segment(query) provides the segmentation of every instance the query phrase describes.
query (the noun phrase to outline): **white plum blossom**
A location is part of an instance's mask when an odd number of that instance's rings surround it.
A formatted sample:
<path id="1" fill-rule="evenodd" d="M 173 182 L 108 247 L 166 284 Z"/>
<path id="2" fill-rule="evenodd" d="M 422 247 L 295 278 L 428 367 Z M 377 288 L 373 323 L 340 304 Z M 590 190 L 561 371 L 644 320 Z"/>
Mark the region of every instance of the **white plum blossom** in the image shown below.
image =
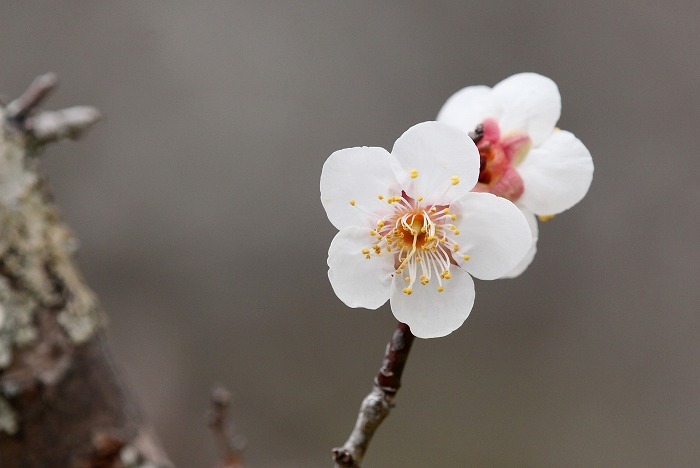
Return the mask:
<path id="1" fill-rule="evenodd" d="M 511 200 L 523 211 L 531 227 L 533 241 L 531 249 L 521 263 L 505 276 L 514 277 L 522 273 L 534 258 L 538 233 L 536 214 L 543 221 L 572 207 L 585 196 L 591 184 L 594 166 L 589 151 L 573 134 L 555 127 L 561 113 L 561 98 L 556 84 L 549 78 L 533 73 L 520 73 L 505 79 L 492 88 L 485 86 L 472 86 L 464 88 L 449 98 L 438 114 L 437 120 L 470 133 L 477 145 L 481 160 L 479 178 L 474 191 L 491 193 Z"/>
<path id="2" fill-rule="evenodd" d="M 437 122 L 425 122 L 409 128 L 396 142 L 391 153 L 379 147 L 355 147 L 334 152 L 324 164 L 320 180 L 321 201 L 331 222 L 339 230 L 328 251 L 329 279 L 336 294 L 348 306 L 376 309 L 390 299 L 392 312 L 399 321 L 408 324 L 415 336 L 426 338 L 445 336 L 458 328 L 470 314 L 474 299 L 474 285 L 470 274 L 481 279 L 496 279 L 507 273 L 521 261 L 530 248 L 531 236 L 527 221 L 518 208 L 508 200 L 486 193 L 471 192 L 478 180 L 480 162 L 478 149 L 467 133 Z"/>

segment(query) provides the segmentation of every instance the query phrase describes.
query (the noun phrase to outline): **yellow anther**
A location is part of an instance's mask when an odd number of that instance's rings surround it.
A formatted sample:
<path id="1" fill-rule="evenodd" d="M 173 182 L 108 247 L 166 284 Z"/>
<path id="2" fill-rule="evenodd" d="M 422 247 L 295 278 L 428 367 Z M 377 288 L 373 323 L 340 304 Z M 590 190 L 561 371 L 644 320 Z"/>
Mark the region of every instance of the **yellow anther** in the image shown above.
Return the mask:
<path id="1" fill-rule="evenodd" d="M 389 244 L 386 248 L 387 252 L 391 252 L 392 250 L 391 246 Z"/>
<path id="2" fill-rule="evenodd" d="M 450 219 L 454 221 L 455 220 L 457 219 L 457 215 L 455 214 L 451 214 L 450 217 Z"/>
<path id="3" fill-rule="evenodd" d="M 416 262 L 421 262 L 422 260 L 422 258 L 420 257 L 416 257 Z"/>
<path id="4" fill-rule="evenodd" d="M 455 225 L 450 225 L 449 228 L 450 230 L 455 231 L 457 229 Z"/>
<path id="5" fill-rule="evenodd" d="M 449 208 L 445 208 L 444 210 L 443 208 L 443 213 L 445 214 L 449 214 L 450 212 Z"/>
<path id="6" fill-rule="evenodd" d="M 381 250 L 379 246 L 377 245 L 373 245 L 372 247 L 376 254 L 379 255 Z"/>
<path id="7" fill-rule="evenodd" d="M 437 210 L 434 206 L 430 208 L 429 212 L 431 213 L 435 213 Z"/>
<path id="8" fill-rule="evenodd" d="M 407 287 L 408 288 L 404 288 L 403 291 L 405 293 L 408 295 L 411 295 L 413 291 L 412 290 L 411 288 Z"/>
<path id="9" fill-rule="evenodd" d="M 382 220 L 377 223 L 378 228 L 380 228 L 384 226 L 385 225 L 385 221 Z"/>
<path id="10" fill-rule="evenodd" d="M 459 235 L 460 233 L 460 232 L 457 228 L 454 232 L 455 235 Z"/>
<path id="11" fill-rule="evenodd" d="M 427 276 L 423 275 L 421 275 L 420 278 L 421 284 L 424 285 L 428 284 L 430 280 L 429 279 Z"/>
<path id="12" fill-rule="evenodd" d="M 384 199 L 384 195 L 380 194 L 378 196 L 379 201 L 380 200 Z"/>
<path id="13" fill-rule="evenodd" d="M 355 206 L 356 203 L 355 200 L 350 200 L 350 201 L 349 203 L 353 206 Z"/>
<path id="14" fill-rule="evenodd" d="M 417 200 L 420 201 L 424 200 L 423 199 L 423 196 L 418 196 Z"/>
<path id="15" fill-rule="evenodd" d="M 410 177 L 414 179 L 418 177 L 418 171 L 415 169 L 413 169 L 409 171 L 409 173 Z"/>
<path id="16" fill-rule="evenodd" d="M 410 277 L 406 277 L 404 278 L 405 282 L 410 283 Z"/>
<path id="17" fill-rule="evenodd" d="M 420 230 L 421 233 L 425 233 L 426 232 L 426 228 L 424 227 L 423 226 Z"/>
<path id="18" fill-rule="evenodd" d="M 446 280 L 451 278 L 451 272 L 450 274 L 449 270 L 445 270 L 440 276 Z"/>
<path id="19" fill-rule="evenodd" d="M 466 262 L 467 261 L 470 259 L 470 256 L 468 255 L 464 255 L 463 258 Z"/>
<path id="20" fill-rule="evenodd" d="M 362 248 L 362 253 L 366 255 L 370 253 L 369 249 L 365 248 L 363 250 Z"/>
<path id="21" fill-rule="evenodd" d="M 378 232 L 374 230 L 370 230 L 369 233 L 370 236 L 375 236 L 377 233 Z"/>
<path id="22" fill-rule="evenodd" d="M 443 286 L 438 286 L 437 291 L 439 292 L 443 292 L 444 290 Z"/>
<path id="23" fill-rule="evenodd" d="M 455 176 L 453 176 L 450 178 L 452 185 L 456 185 L 460 183 L 459 177 Z"/>
<path id="24" fill-rule="evenodd" d="M 459 246 L 458 244 L 454 244 L 452 249 L 454 252 L 458 252 L 459 250 Z"/>
<path id="25" fill-rule="evenodd" d="M 554 218 L 556 216 L 554 215 L 539 215 L 538 218 L 541 222 L 546 222 Z"/>

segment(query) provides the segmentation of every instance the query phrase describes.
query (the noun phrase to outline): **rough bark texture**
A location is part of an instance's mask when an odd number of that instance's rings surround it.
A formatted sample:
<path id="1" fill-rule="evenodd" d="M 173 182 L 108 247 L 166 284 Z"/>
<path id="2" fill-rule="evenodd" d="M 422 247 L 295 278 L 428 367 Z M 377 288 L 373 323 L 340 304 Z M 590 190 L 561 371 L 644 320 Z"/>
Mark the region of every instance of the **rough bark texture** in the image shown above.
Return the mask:
<path id="1" fill-rule="evenodd" d="M 38 78 L 21 97 L 0 109 L 0 464 L 3 468 L 61 466 L 77 467 L 166 466 L 170 464 L 152 433 L 144 422 L 134 401 L 119 381 L 101 331 L 104 321 L 95 296 L 85 284 L 72 259 L 76 243 L 70 231 L 62 222 L 45 185 L 36 172 L 37 154 L 47 143 L 68 137 L 75 138 L 99 119 L 99 113 L 90 107 L 76 107 L 55 112 L 37 112 L 36 108 L 56 84 L 54 75 L 45 75 Z"/>
<path id="2" fill-rule="evenodd" d="M 118 380 L 102 338 L 98 335 L 87 343 L 73 348 L 62 377 L 52 385 L 44 385 L 34 382 L 10 400 L 18 421 L 18 429 L 14 435 L 0 434 L 0 451 L 3 467 L 37 467 L 56 466 L 89 467 L 142 466 L 148 460 L 161 462 L 152 464 L 163 464 L 164 458 L 159 452 L 135 405 Z"/>

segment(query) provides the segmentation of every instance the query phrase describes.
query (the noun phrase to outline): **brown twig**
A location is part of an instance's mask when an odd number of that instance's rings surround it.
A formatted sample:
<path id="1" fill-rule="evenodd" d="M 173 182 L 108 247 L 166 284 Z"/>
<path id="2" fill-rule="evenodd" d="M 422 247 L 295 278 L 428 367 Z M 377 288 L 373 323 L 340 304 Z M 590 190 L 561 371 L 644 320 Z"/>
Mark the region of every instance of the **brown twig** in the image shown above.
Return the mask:
<path id="1" fill-rule="evenodd" d="M 212 389 L 211 400 L 211 404 L 209 414 L 209 426 L 214 434 L 220 453 L 221 461 L 220 468 L 244 468 L 243 455 L 243 451 L 245 447 L 245 438 L 241 435 L 232 436 L 231 431 L 232 427 L 228 413 L 232 397 L 230 392 L 222 386 L 217 385 Z"/>
<path id="2" fill-rule="evenodd" d="M 402 373 L 412 345 L 414 337 L 407 324 L 399 323 L 386 349 L 382 365 L 374 381 L 372 389 L 362 402 L 354 429 L 348 439 L 343 446 L 332 450 L 332 457 L 337 467 L 354 468 L 359 468 L 365 453 L 374 433 L 381 423 L 389 414 L 394 405 L 394 401 L 401 384 Z"/>

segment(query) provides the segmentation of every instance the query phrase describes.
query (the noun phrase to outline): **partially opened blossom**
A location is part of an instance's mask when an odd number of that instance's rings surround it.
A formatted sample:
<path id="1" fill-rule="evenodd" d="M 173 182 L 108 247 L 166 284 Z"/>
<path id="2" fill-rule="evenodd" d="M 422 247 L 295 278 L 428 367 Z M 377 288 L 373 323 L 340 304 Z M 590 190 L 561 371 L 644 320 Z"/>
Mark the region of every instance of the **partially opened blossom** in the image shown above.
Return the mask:
<path id="1" fill-rule="evenodd" d="M 376 309 L 390 299 L 392 312 L 398 320 L 409 325 L 414 335 L 425 338 L 444 336 L 458 328 L 470 313 L 474 299 L 474 285 L 470 274 L 481 279 L 493 279 L 503 276 L 522 260 L 531 245 L 531 234 L 525 217 L 511 201 L 486 193 L 471 192 L 478 180 L 480 162 L 478 149 L 466 133 L 438 122 L 425 122 L 409 129 L 396 142 L 391 153 L 376 147 L 355 147 L 334 152 L 324 164 L 321 176 L 321 200 L 331 223 L 340 230 L 333 240 L 328 253 L 329 279 L 336 294 L 348 306 Z"/>
<path id="2" fill-rule="evenodd" d="M 511 200 L 523 211 L 532 228 L 533 242 L 530 252 L 507 276 L 514 277 L 523 272 L 534 258 L 538 231 L 535 215 L 548 218 L 572 207 L 584 197 L 592 181 L 593 163 L 589 151 L 572 133 L 555 128 L 561 109 L 561 98 L 556 84 L 548 78 L 534 73 L 521 73 L 505 79 L 492 88 L 484 86 L 473 86 L 462 89 L 450 97 L 438 114 L 437 120 L 470 133 L 477 144 L 481 160 L 479 176 L 475 191 L 491 193 Z"/>

